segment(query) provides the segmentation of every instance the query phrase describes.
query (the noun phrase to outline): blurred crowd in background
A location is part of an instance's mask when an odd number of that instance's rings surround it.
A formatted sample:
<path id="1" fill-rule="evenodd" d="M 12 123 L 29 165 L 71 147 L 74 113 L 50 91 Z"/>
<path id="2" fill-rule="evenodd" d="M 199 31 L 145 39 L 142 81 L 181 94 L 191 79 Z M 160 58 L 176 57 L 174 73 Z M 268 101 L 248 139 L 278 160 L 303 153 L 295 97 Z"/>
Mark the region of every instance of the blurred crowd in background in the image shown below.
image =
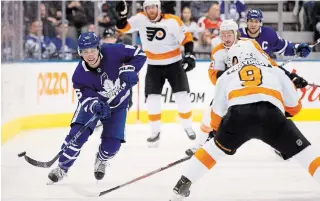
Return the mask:
<path id="1" fill-rule="evenodd" d="M 79 58 L 77 51 L 77 39 L 80 34 L 84 32 L 91 31 L 95 32 L 101 37 L 101 43 L 120 43 L 138 45 L 142 45 L 138 34 L 122 34 L 115 29 L 116 21 L 118 17 L 115 11 L 116 1 L 42 1 L 5 2 L 1 1 L 2 16 L 1 25 L 1 62 L 19 60 L 41 60 L 50 59 L 71 60 Z M 246 12 L 249 8 L 244 1 L 234 0 L 236 1 L 227 1 L 228 9 L 225 9 L 225 1 L 179 1 L 179 3 L 172 1 L 162 1 L 162 12 L 179 15 L 189 31 L 193 34 L 197 59 L 210 59 L 210 53 L 212 48 L 211 43 L 212 39 L 219 35 L 219 27 L 222 20 L 226 18 L 233 19 L 238 22 L 239 27 L 246 27 Z M 303 31 L 314 32 L 314 38 L 319 38 L 320 34 L 320 1 L 283 1 L 283 12 L 291 12 L 297 19 L 297 23 L 289 29 L 298 32 Z M 143 11 L 143 1 L 127 1 L 132 9 L 131 15 Z M 277 26 L 275 23 L 275 30 Z"/>

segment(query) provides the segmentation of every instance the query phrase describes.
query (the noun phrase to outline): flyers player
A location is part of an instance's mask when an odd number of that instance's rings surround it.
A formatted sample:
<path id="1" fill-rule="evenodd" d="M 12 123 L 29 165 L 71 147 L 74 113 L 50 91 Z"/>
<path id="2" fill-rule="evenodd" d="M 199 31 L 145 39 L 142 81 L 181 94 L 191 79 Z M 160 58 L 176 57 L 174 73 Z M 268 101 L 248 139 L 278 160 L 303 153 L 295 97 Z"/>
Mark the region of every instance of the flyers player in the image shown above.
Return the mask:
<path id="1" fill-rule="evenodd" d="M 231 46 L 244 46 L 251 50 L 250 51 L 253 57 L 257 60 L 265 65 L 278 66 L 276 62 L 272 60 L 268 54 L 264 52 L 259 44 L 255 40 L 251 39 L 243 38 L 239 38 L 240 34 L 238 31 L 238 27 L 237 23 L 232 20 L 224 20 L 220 27 L 220 37 L 222 42 L 215 47 L 212 51 L 211 56 L 211 63 L 208 72 L 209 77 L 213 85 L 216 85 L 217 79 L 225 72 L 227 68 L 232 66 L 232 57 L 230 57 L 228 53 Z M 197 143 L 195 147 L 190 149 L 186 150 L 186 155 L 191 155 L 195 152 L 197 148 L 201 147 L 206 141 L 211 132 L 210 123 L 211 118 L 210 117 L 211 111 L 210 107 L 205 109 L 199 133 L 197 137 Z M 286 75 L 291 78 L 298 89 L 300 85 L 301 86 L 305 86 L 306 81 L 294 73 Z M 241 53 L 246 54 L 245 49 Z"/>
<path id="2" fill-rule="evenodd" d="M 213 48 L 211 54 L 211 62 L 208 71 L 208 75 L 213 85 L 216 85 L 217 80 L 225 71 L 230 64 L 228 66 L 228 51 L 231 46 L 243 40 L 253 44 L 256 48 L 256 51 L 262 54 L 256 54 L 258 58 L 262 61 L 268 64 L 277 65 L 273 60 L 268 57 L 268 55 L 264 55 L 264 53 L 258 44 L 253 40 L 248 39 L 240 38 L 240 34 L 238 31 L 238 24 L 233 20 L 224 20 L 220 26 L 220 38 L 223 41 Z M 186 155 L 191 155 L 195 152 L 197 148 L 201 147 L 206 141 L 209 135 L 212 130 L 210 127 L 210 119 L 211 107 L 212 101 L 209 107 L 204 110 L 202 121 L 199 134 L 198 134 L 196 143 L 195 147 L 190 149 L 186 150 Z"/>
<path id="3" fill-rule="evenodd" d="M 143 4 L 144 12 L 138 13 L 127 20 L 128 8 L 125 1 L 120 1 L 116 7 L 117 12 L 121 19 L 117 21 L 117 29 L 124 33 L 138 31 L 140 35 L 143 49 L 147 56 L 147 61 L 148 65 L 145 83 L 145 93 L 147 100 L 147 104 L 149 120 L 151 127 L 151 136 L 146 140 L 153 145 L 160 139 L 161 113 L 161 92 L 166 79 L 168 80 L 175 97 L 181 122 L 186 133 L 191 140 L 195 140 L 196 136 L 192 128 L 191 101 L 189 97 L 189 85 L 186 72 L 192 70 L 195 66 L 195 55 L 193 51 L 194 44 L 191 33 L 185 31 L 184 25 L 180 18 L 174 15 L 161 13 L 161 5 L 159 0 L 146 0 Z M 183 45 L 185 55 L 183 60 L 180 49 Z"/>
<path id="4" fill-rule="evenodd" d="M 223 40 L 216 46 L 212 49 L 211 56 L 211 62 L 208 71 L 208 75 L 213 85 L 216 85 L 217 78 L 221 76 L 226 69 L 227 53 L 229 48 L 238 40 L 240 40 L 238 32 L 238 25 L 235 21 L 231 20 L 223 20 L 220 26 L 220 33 L 219 37 Z M 195 152 L 197 148 L 201 147 L 206 141 L 211 131 L 210 124 L 210 114 L 212 101 L 209 107 L 204 110 L 204 111 L 199 134 L 198 133 L 195 147 L 186 150 L 186 155 L 191 155 Z"/>
<path id="5" fill-rule="evenodd" d="M 182 200 L 190 195 L 190 187 L 219 162 L 222 157 L 228 155 L 234 155 L 239 147 L 252 139 L 258 139 L 287 155 L 290 158 L 295 159 L 320 183 L 320 150 L 310 144 L 310 143 L 291 120 L 285 117 L 285 112 L 293 116 L 300 112 L 301 105 L 297 91 L 289 78 L 281 69 L 267 65 L 254 58 L 255 54 L 255 50 L 248 45 L 234 45 L 228 52 L 229 57 L 232 58 L 232 63 L 237 64 L 230 68 L 218 79 L 215 91 L 214 102 L 212 105 L 210 126 L 215 134 L 215 137 L 206 142 L 203 147 L 197 150 L 190 160 L 187 168 L 184 172 L 174 188 L 174 193 L 171 201 Z"/>

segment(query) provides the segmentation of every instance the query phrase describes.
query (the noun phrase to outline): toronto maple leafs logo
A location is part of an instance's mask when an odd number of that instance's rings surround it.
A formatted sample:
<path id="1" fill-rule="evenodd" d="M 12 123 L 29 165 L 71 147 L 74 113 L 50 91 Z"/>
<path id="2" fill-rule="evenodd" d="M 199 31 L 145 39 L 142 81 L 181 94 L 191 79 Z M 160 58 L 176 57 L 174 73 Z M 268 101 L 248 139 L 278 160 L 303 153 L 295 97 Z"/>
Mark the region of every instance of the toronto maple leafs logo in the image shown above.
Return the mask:
<path id="1" fill-rule="evenodd" d="M 101 80 L 101 84 L 104 91 L 99 91 L 98 93 L 102 96 L 108 98 L 109 98 L 115 95 L 116 94 L 118 94 L 121 89 L 120 79 L 118 78 L 114 81 L 110 79 L 109 79 L 108 75 L 105 72 L 100 76 Z"/>

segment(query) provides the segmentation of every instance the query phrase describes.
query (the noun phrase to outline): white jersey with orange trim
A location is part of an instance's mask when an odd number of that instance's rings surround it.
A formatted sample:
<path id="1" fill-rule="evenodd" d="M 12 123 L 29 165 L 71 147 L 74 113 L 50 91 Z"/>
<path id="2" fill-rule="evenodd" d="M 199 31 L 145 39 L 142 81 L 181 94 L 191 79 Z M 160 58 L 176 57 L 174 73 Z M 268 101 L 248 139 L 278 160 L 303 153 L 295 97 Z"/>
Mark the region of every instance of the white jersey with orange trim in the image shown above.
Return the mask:
<path id="1" fill-rule="evenodd" d="M 242 38 L 238 39 L 236 44 L 235 44 L 229 49 L 225 48 L 222 42 L 217 45 L 212 49 L 211 56 L 211 61 L 210 66 L 208 71 L 208 75 L 211 81 L 215 86 L 216 84 L 219 71 L 225 71 L 228 66 L 232 66 L 232 60 L 234 56 L 246 55 L 248 53 L 254 52 L 253 56 L 252 54 L 248 55 L 248 59 L 252 56 L 258 60 L 261 61 L 267 65 L 267 64 L 271 64 L 273 66 L 277 66 L 277 63 L 270 58 L 262 49 L 258 43 L 254 40 L 245 38 Z"/>
<path id="2" fill-rule="evenodd" d="M 226 70 L 227 53 L 228 49 L 224 47 L 223 43 L 221 42 L 212 49 L 211 54 L 211 62 L 208 71 L 208 75 L 213 85 L 215 85 L 217 81 L 217 74 L 219 71 L 223 71 Z"/>
<path id="3" fill-rule="evenodd" d="M 262 62 L 249 59 L 228 69 L 218 80 L 215 91 L 214 101 L 212 105 L 211 122 L 211 127 L 216 130 L 220 123 L 222 117 L 226 114 L 229 107 L 236 105 L 240 105 L 258 102 L 262 101 L 266 101 L 271 103 L 280 109 L 283 113 L 286 112 L 293 116 L 297 114 L 301 109 L 301 105 L 298 94 L 292 82 L 281 69 L 272 67 L 270 64 L 266 65 Z"/>
<path id="4" fill-rule="evenodd" d="M 147 56 L 147 63 L 154 65 L 166 65 L 171 64 L 178 61 L 182 59 L 181 50 L 181 45 L 184 45 L 185 43 L 193 41 L 191 33 L 186 31 L 185 27 L 183 23 L 179 17 L 174 15 L 168 14 L 162 14 L 162 17 L 160 21 L 155 23 L 151 22 L 145 13 L 142 12 L 135 15 L 128 19 L 127 25 L 122 29 L 118 29 L 119 31 L 124 33 L 129 32 L 139 31 L 142 43 L 142 47 Z"/>
<path id="5" fill-rule="evenodd" d="M 229 67 L 233 66 L 232 62 L 233 62 L 234 57 L 240 58 L 241 60 L 250 59 L 255 59 L 266 64 L 270 64 L 273 66 L 278 66 L 276 62 L 270 58 L 268 54 L 264 52 L 259 44 L 259 43 L 252 39 L 247 39 L 241 38 L 241 40 L 239 40 L 233 45 L 230 48 L 227 55 L 227 66 Z"/>

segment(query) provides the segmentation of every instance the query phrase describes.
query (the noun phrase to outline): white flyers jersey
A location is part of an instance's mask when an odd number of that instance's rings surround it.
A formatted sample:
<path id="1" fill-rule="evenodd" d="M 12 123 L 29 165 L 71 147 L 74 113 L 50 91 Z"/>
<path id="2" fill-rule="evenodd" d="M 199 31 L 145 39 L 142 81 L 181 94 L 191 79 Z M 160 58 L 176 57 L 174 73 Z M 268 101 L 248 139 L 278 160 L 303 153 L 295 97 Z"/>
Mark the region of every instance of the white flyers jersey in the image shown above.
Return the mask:
<path id="1" fill-rule="evenodd" d="M 215 42 L 221 41 L 219 43 L 214 45 L 211 53 L 211 61 L 208 72 L 209 77 L 211 81 L 215 86 L 216 84 L 219 71 L 222 73 L 221 71 L 225 71 L 227 67 L 228 55 L 228 53 L 229 49 L 225 47 L 220 37 L 216 37 Z M 241 38 L 240 40 L 247 40 L 242 38 Z"/>
<path id="2" fill-rule="evenodd" d="M 217 80 L 218 76 L 217 74 L 220 72 L 224 71 L 226 69 L 227 51 L 228 51 L 227 48 L 224 47 L 223 43 L 220 43 L 214 47 L 211 52 L 211 62 L 208 70 L 208 74 L 209 78 L 213 85 L 216 85 Z"/>
<path id="3" fill-rule="evenodd" d="M 227 59 L 227 66 L 230 67 L 234 65 L 234 62 L 233 64 L 235 57 L 237 60 L 237 62 L 241 62 L 246 60 L 247 59 L 255 59 L 258 61 L 265 63 L 266 65 L 270 64 L 277 67 L 277 63 L 270 58 L 268 54 L 264 52 L 259 44 L 255 40 L 251 39 L 247 39 L 241 38 L 241 40 L 238 40 L 236 44 L 232 45 L 228 52 Z"/>
<path id="4" fill-rule="evenodd" d="M 147 56 L 147 63 L 154 65 L 167 65 L 178 61 L 182 59 L 181 50 L 181 45 L 184 45 L 185 43 L 193 41 L 191 33 L 186 31 L 185 27 L 183 23 L 179 17 L 174 15 L 168 14 L 162 14 L 162 17 L 160 21 L 155 23 L 151 22 L 145 13 L 142 12 L 135 15 L 128 19 L 128 23 L 123 29 L 119 29 L 119 31 L 124 32 L 130 32 L 139 31 L 140 36 L 142 43 L 142 47 Z"/>
<path id="5" fill-rule="evenodd" d="M 249 59 L 230 68 L 219 78 L 215 90 L 214 103 L 213 101 L 212 108 L 211 125 L 213 129 L 217 129 L 223 116 L 227 113 L 228 108 L 235 105 L 240 105 L 264 101 L 270 102 L 277 107 L 283 112 L 287 112 L 293 116 L 299 112 L 301 108 L 300 98 L 292 82 L 285 74 L 282 70 L 277 67 L 273 67 L 270 65 L 265 65 L 261 62 Z"/>

